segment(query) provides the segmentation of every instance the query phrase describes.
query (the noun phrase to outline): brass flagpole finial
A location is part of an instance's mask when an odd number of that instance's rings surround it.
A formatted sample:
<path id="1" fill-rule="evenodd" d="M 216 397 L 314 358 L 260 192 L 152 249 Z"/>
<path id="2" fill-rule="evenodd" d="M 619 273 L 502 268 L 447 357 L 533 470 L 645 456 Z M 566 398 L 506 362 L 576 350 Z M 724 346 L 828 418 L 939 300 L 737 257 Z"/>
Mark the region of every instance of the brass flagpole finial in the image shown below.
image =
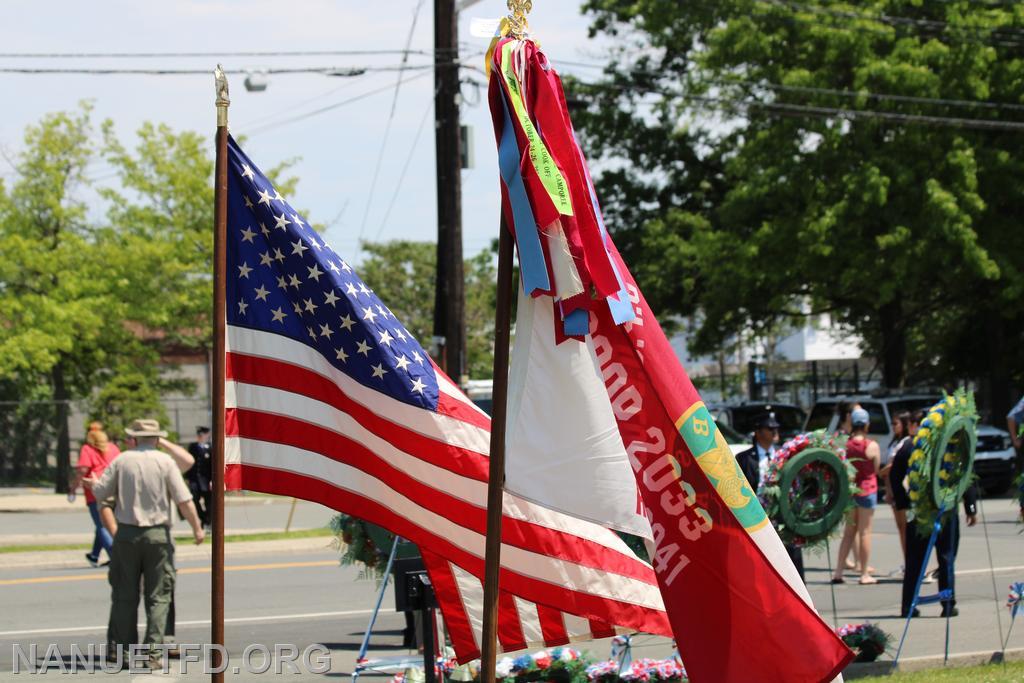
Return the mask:
<path id="1" fill-rule="evenodd" d="M 529 33 L 529 25 L 526 15 L 532 10 L 533 0 L 507 0 L 507 6 L 510 12 L 508 17 L 510 33 L 513 37 L 519 40 L 523 40 Z"/>
<path id="2" fill-rule="evenodd" d="M 227 126 L 227 119 L 228 107 L 230 103 L 227 77 L 220 64 L 214 70 L 216 95 L 217 121 L 217 126 Z"/>

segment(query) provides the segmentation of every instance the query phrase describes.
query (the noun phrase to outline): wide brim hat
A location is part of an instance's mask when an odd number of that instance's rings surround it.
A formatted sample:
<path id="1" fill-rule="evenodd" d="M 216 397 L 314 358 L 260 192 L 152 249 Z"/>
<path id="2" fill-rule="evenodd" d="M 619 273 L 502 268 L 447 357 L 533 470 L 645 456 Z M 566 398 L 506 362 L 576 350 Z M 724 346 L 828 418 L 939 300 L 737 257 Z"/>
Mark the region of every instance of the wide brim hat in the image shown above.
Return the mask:
<path id="1" fill-rule="evenodd" d="M 167 437 L 167 432 L 160 429 L 160 425 L 158 421 L 153 419 L 138 419 L 133 421 L 130 427 L 125 429 L 125 433 L 130 436 L 137 437 Z"/>

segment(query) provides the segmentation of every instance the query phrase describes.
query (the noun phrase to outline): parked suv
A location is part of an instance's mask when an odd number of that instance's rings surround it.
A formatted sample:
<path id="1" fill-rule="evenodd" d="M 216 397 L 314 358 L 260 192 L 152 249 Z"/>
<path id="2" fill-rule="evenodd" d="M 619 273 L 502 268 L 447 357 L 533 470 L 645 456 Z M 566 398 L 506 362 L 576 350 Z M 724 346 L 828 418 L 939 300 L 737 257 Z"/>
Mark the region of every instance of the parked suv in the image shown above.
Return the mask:
<path id="1" fill-rule="evenodd" d="M 821 398 L 814 405 L 804 426 L 805 432 L 824 428 L 830 431 L 838 429 L 837 405 L 842 402 L 857 402 L 868 412 L 870 417 L 869 435 L 877 441 L 883 450 L 887 449 L 893 438 L 891 425 L 893 416 L 903 411 L 913 411 L 929 408 L 941 399 L 938 395 L 916 394 L 884 396 L 862 395 L 841 396 Z M 1015 455 L 1009 432 L 987 425 L 979 424 L 977 428 L 977 445 L 974 470 L 985 493 L 995 495 L 1005 492 L 1013 482 Z"/>
<path id="2" fill-rule="evenodd" d="M 709 407 L 709 411 L 718 425 L 725 425 L 732 428 L 733 432 L 746 436 L 753 433 L 756 419 L 768 411 L 774 412 L 776 419 L 780 425 L 780 437 L 783 442 L 802 432 L 805 420 L 805 412 L 797 406 L 789 404 L 763 402 L 757 401 L 737 404 L 714 404 Z"/>

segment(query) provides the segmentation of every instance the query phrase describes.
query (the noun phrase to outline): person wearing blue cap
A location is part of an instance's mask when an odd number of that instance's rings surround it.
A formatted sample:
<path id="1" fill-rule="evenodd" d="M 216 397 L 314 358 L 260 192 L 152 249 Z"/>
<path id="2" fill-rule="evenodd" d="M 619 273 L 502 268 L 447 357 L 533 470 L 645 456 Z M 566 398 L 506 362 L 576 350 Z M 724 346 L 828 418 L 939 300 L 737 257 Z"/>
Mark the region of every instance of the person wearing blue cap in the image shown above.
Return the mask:
<path id="1" fill-rule="evenodd" d="M 878 483 L 877 479 L 880 463 L 880 449 L 877 442 L 867 437 L 871 415 L 859 405 L 850 412 L 851 434 L 846 447 L 847 460 L 853 465 L 855 471 L 854 484 L 860 491 L 854 498 L 855 505 L 852 517 L 847 519 L 832 581 L 834 583 L 846 583 L 842 573 L 846 567 L 846 559 L 851 549 L 855 549 L 854 555 L 860 566 L 860 585 L 876 584 L 878 580 L 871 576 L 872 569 L 869 564 L 873 515 L 877 502 Z"/>

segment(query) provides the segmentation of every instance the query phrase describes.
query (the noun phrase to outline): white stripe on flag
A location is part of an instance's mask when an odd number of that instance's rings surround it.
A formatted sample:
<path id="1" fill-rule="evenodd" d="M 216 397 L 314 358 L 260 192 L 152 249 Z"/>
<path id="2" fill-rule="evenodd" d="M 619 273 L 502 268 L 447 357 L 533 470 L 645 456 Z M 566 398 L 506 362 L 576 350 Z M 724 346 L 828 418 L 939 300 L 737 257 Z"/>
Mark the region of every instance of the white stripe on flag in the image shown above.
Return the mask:
<path id="1" fill-rule="evenodd" d="M 226 441 L 226 463 L 238 463 L 295 473 L 322 481 L 338 489 L 355 492 L 378 503 L 400 517 L 407 519 L 436 536 L 442 537 L 471 555 L 484 558 L 484 536 L 420 506 L 402 494 L 368 473 L 314 452 L 289 446 L 230 436 Z M 583 566 L 569 561 L 502 543 L 501 566 L 523 576 L 579 592 L 662 611 L 664 606 L 657 586 L 604 570 Z M 437 495 L 443 498 L 444 492 L 437 490 Z"/>
<path id="2" fill-rule="evenodd" d="M 283 361 L 315 373 L 332 382 L 336 382 L 351 399 L 402 428 L 433 439 L 486 456 L 489 452 L 489 432 L 451 417 L 436 415 L 432 423 L 428 411 L 413 407 L 367 388 L 352 380 L 332 366 L 310 347 L 280 335 L 232 326 L 227 326 L 234 352 Z M 343 434 L 338 427 L 344 413 L 315 399 L 274 388 L 228 381 L 226 385 L 226 404 L 228 408 L 244 407 L 300 419 Z M 587 521 L 555 511 L 506 492 L 503 512 L 507 516 L 593 541 L 639 562 L 621 539 L 613 532 Z M 473 503 L 485 505 L 487 486 L 458 474 L 463 484 L 452 484 L 452 494 Z M 270 392 L 273 397 L 264 399 L 262 392 Z M 294 408 L 292 402 L 301 403 L 302 410 Z"/>
<path id="3" fill-rule="evenodd" d="M 463 607 L 471 628 L 473 639 L 477 646 L 480 647 L 481 636 L 483 628 L 483 613 L 484 593 L 482 583 L 473 575 L 453 563 L 449 562 L 450 567 L 462 600 Z"/>
<path id="4" fill-rule="evenodd" d="M 286 362 L 319 374 L 338 386 L 350 399 L 383 417 L 412 431 L 485 455 L 489 454 L 489 431 L 457 419 L 398 401 L 359 383 L 337 369 L 314 349 L 302 343 L 281 335 L 229 325 L 227 329 L 228 351 Z"/>
<path id="5" fill-rule="evenodd" d="M 536 604 L 522 599 L 516 596 L 512 596 L 517 610 L 522 631 L 525 640 L 529 643 L 543 642 L 544 640 Z"/>

